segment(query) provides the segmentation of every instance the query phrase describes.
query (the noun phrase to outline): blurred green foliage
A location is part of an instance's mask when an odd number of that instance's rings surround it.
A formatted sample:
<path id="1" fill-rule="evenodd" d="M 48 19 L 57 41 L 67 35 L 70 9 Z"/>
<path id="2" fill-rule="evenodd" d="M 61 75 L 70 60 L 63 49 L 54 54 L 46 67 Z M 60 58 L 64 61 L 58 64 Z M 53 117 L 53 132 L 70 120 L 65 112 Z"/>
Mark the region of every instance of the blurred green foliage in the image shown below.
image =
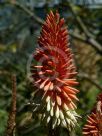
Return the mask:
<path id="1" fill-rule="evenodd" d="M 7 125 L 7 121 L 8 113 L 4 110 L 0 110 L 0 135 L 3 136 L 5 129 L 5 128 Z"/>
<path id="2" fill-rule="evenodd" d="M 39 117 L 35 115 L 35 117 L 31 119 L 31 108 L 25 104 L 29 102 L 32 93 L 34 89 L 30 82 L 28 78 L 27 64 L 28 64 L 30 59 L 30 55 L 34 52 L 34 50 L 37 45 L 37 37 L 39 36 L 41 28 L 41 24 L 34 19 L 33 17 L 29 15 L 23 10 L 13 4 L 6 1 L 1 0 L 0 3 L 0 136 L 3 136 L 7 123 L 8 113 L 10 109 L 11 95 L 11 77 L 12 73 L 16 73 L 17 77 L 17 127 L 16 136 L 46 136 L 48 131 L 46 127 L 40 124 Z M 77 111 L 83 118 L 78 122 L 80 127 L 76 128 L 76 135 L 81 136 L 82 127 L 85 123 L 86 118 L 88 113 L 89 114 L 93 107 L 95 103 L 97 95 L 102 91 L 98 86 L 91 82 L 91 80 L 97 81 L 101 87 L 102 79 L 102 54 L 95 49 L 92 45 L 84 41 L 81 41 L 73 36 L 70 38 L 71 46 L 75 55 L 75 62 L 77 66 L 78 72 L 87 74 L 91 78 L 88 81 L 87 78 L 78 76 L 78 79 L 80 83 L 78 87 L 80 91 L 78 95 L 80 101 L 77 103 L 78 107 Z M 73 33 L 78 32 L 78 34 L 85 36 L 85 34 L 76 20 L 69 7 L 68 6 L 68 0 L 37 0 L 27 1 L 23 0 L 18 2 L 30 10 L 35 14 L 42 19 L 45 19 L 46 15 L 51 9 L 54 11 L 58 9 L 62 17 L 64 17 L 66 21 L 66 25 L 68 25 L 69 31 Z M 84 5 L 73 5 L 74 8 L 77 14 L 82 20 L 89 31 L 89 32 L 93 34 L 96 40 L 101 46 L 102 42 L 102 7 L 93 9 L 88 8 Z M 66 129 L 61 128 L 60 131 L 61 136 L 67 136 L 68 134 Z"/>

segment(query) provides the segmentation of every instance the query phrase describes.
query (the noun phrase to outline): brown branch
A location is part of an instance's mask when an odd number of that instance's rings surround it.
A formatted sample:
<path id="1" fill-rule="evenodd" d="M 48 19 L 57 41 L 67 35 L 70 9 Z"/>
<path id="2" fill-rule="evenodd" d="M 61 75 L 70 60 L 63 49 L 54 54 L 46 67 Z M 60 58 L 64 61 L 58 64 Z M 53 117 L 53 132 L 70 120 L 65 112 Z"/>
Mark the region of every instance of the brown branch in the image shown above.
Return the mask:
<path id="1" fill-rule="evenodd" d="M 73 4 L 71 2 L 68 2 L 61 4 L 68 7 L 69 7 L 69 8 L 74 16 L 76 20 L 77 23 L 80 27 L 84 33 L 86 37 L 84 38 L 80 35 L 78 33 L 78 37 L 77 34 L 75 34 L 71 33 L 71 35 L 78 39 L 88 43 L 92 45 L 92 47 L 95 47 L 93 48 L 98 49 L 96 50 L 102 54 L 102 45 L 101 47 L 100 43 L 97 42 L 94 35 L 91 33 L 90 33 L 88 29 L 82 20 L 78 15 L 76 12 L 76 11 Z"/>
<path id="2" fill-rule="evenodd" d="M 81 41 L 89 44 L 97 50 L 98 52 L 102 54 L 102 47 L 96 40 L 92 38 L 88 38 L 85 36 L 83 36 L 76 32 L 69 32 L 70 35 L 75 38 Z"/>
<path id="3" fill-rule="evenodd" d="M 10 75 L 10 73 L 8 71 L 4 70 L 0 70 L 0 75 Z"/>
<path id="4" fill-rule="evenodd" d="M 93 35 L 89 32 L 87 27 L 85 25 L 81 19 L 76 13 L 75 9 L 74 9 L 72 4 L 69 2 L 65 3 L 64 4 L 63 2 L 64 6 L 68 6 L 73 14 L 77 22 L 80 26 L 84 33 L 85 33 L 86 37 L 82 37 L 82 36 L 78 34 L 73 32 L 69 32 L 69 34 L 75 38 L 87 43 L 88 43 L 93 46 L 96 50 L 97 49 L 98 52 L 102 54 L 102 47 L 96 40 L 94 36 L 95 35 Z M 18 2 L 17 1 L 13 3 L 12 2 L 8 2 L 14 5 L 25 12 L 26 13 L 30 16 L 38 23 L 41 25 L 44 23 L 44 20 L 34 14 L 34 12 L 33 12 L 29 9 L 24 6 Z"/>
<path id="5" fill-rule="evenodd" d="M 80 26 L 82 30 L 86 35 L 86 36 L 91 37 L 95 38 L 94 37 L 94 35 L 90 33 L 88 29 L 82 20 L 78 15 L 75 10 L 74 5 L 70 2 L 65 3 L 67 4 L 67 5 L 70 9 L 77 22 Z"/>
<path id="6" fill-rule="evenodd" d="M 77 32 L 73 31 L 70 31 L 69 34 L 74 38 L 79 40 L 83 42 L 87 42 L 87 38 L 86 37 L 81 35 Z"/>
<path id="7" fill-rule="evenodd" d="M 85 25 L 81 19 L 76 13 L 75 9 L 74 9 L 72 4 L 69 2 L 65 2 L 67 3 L 63 3 L 62 5 L 67 6 L 69 7 L 75 18 L 77 22 L 78 23 L 85 34 L 86 37 L 82 37 L 82 36 L 76 33 L 75 35 L 74 32 L 69 32 L 69 34 L 75 38 L 87 43 L 88 43 L 93 47 L 100 53 L 102 54 L 102 47 L 96 40 L 93 34 L 90 33 L 88 29 Z M 16 1 L 12 3 L 12 1 L 10 2 L 5 2 L 11 4 L 12 4 L 22 10 L 30 16 L 38 23 L 41 25 L 44 23 L 44 20 L 34 14 L 34 12 L 33 12 L 29 9 L 18 2 Z"/>
<path id="8" fill-rule="evenodd" d="M 82 78 L 87 80 L 97 87 L 98 89 L 102 91 L 102 87 L 99 83 L 99 82 L 94 79 L 87 74 L 83 73 L 79 73 L 78 76 Z"/>
<path id="9" fill-rule="evenodd" d="M 44 20 L 37 16 L 36 15 L 33 11 L 29 9 L 25 6 L 16 0 L 12 0 L 8 1 L 2 3 L 4 4 L 10 4 L 14 6 L 15 6 L 23 11 L 35 20 L 35 21 L 41 25 L 44 23 Z"/>
<path id="10" fill-rule="evenodd" d="M 34 12 L 33 12 L 29 9 L 24 6 L 18 2 L 16 1 L 14 4 L 14 5 L 22 10 L 33 18 L 35 19 L 35 21 L 42 25 L 44 22 L 41 18 L 35 15 Z"/>
<path id="11" fill-rule="evenodd" d="M 6 131 L 5 136 L 13 136 L 14 134 L 14 130 L 16 123 L 15 124 L 16 112 L 16 77 L 14 74 L 12 77 L 12 95 L 11 108 L 9 115 L 7 126 L 7 127 Z"/>

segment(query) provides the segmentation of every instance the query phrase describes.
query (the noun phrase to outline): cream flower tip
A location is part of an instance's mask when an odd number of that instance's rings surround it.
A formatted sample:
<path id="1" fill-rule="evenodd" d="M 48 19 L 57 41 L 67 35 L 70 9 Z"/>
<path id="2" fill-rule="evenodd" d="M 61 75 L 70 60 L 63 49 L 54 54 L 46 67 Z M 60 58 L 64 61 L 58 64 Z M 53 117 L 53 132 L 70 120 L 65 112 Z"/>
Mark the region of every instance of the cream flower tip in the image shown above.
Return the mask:
<path id="1" fill-rule="evenodd" d="M 66 118 L 67 123 L 70 125 L 71 123 L 70 124 L 70 119 Z"/>
<path id="2" fill-rule="evenodd" d="M 42 114 L 42 119 L 43 121 L 46 115 L 44 114 L 46 113 Z"/>
<path id="3" fill-rule="evenodd" d="M 65 120 L 62 120 L 62 125 L 65 127 L 67 127 L 67 124 Z"/>
<path id="4" fill-rule="evenodd" d="M 55 105 L 55 101 L 52 101 L 51 104 L 54 108 Z"/>
<path id="5" fill-rule="evenodd" d="M 75 96 L 76 95 L 71 94 L 69 94 L 70 97 L 78 101 L 80 100 Z"/>
<path id="6" fill-rule="evenodd" d="M 50 103 L 50 99 L 47 103 L 47 111 L 50 111 L 51 108 Z"/>
<path id="7" fill-rule="evenodd" d="M 61 119 L 63 120 L 64 119 L 64 115 L 62 111 L 60 110 L 59 114 Z"/>
<path id="8" fill-rule="evenodd" d="M 75 128 L 76 125 L 72 120 L 71 123 L 70 123 L 73 128 Z"/>
<path id="9" fill-rule="evenodd" d="M 54 114 L 54 112 L 53 105 L 50 111 L 50 115 L 53 116 Z"/>
<path id="10" fill-rule="evenodd" d="M 51 83 L 50 81 L 48 84 L 44 86 L 44 91 L 48 91 Z"/>
<path id="11" fill-rule="evenodd" d="M 48 124 L 51 118 L 50 115 L 47 119 L 47 122 Z"/>
<path id="12" fill-rule="evenodd" d="M 68 106 L 69 106 L 70 109 L 74 110 L 74 107 L 72 103 L 70 102 Z"/>
<path id="13" fill-rule="evenodd" d="M 39 83 L 41 80 L 42 79 L 40 79 L 36 81 L 35 84 Z"/>
<path id="14" fill-rule="evenodd" d="M 65 111 L 68 111 L 69 110 L 68 106 L 64 103 L 63 108 L 64 106 Z"/>
<path id="15" fill-rule="evenodd" d="M 42 66 L 41 66 L 38 65 L 33 67 L 37 68 L 42 68 L 44 66 Z"/>
<path id="16" fill-rule="evenodd" d="M 53 90 L 54 86 L 53 83 L 51 83 L 49 89 L 52 90 Z"/>
<path id="17" fill-rule="evenodd" d="M 57 105 L 56 109 L 56 113 L 55 111 L 56 118 L 59 118 L 59 107 Z"/>
<path id="18" fill-rule="evenodd" d="M 46 100 L 46 104 L 50 99 L 50 96 L 47 96 Z"/>
<path id="19" fill-rule="evenodd" d="M 48 80 L 48 78 L 40 85 L 40 89 L 44 88 L 45 85 Z"/>
<path id="20" fill-rule="evenodd" d="M 54 129 L 57 123 L 57 119 L 55 119 L 57 118 L 53 119 L 52 124 L 52 128 Z"/>
<path id="21" fill-rule="evenodd" d="M 72 102 L 71 102 L 75 110 L 76 108 L 77 110 L 77 106 Z"/>
<path id="22" fill-rule="evenodd" d="M 56 96 L 56 100 L 59 106 L 61 106 L 61 98 L 58 96 Z"/>
<path id="23" fill-rule="evenodd" d="M 59 126 L 61 122 L 61 120 L 59 118 L 57 121 L 57 125 Z"/>
<path id="24" fill-rule="evenodd" d="M 76 120 L 74 115 L 69 111 L 66 112 L 66 113 L 68 117 L 70 117 L 73 121 Z"/>
<path id="25" fill-rule="evenodd" d="M 59 92 L 63 91 L 58 87 L 56 86 L 57 91 Z"/>

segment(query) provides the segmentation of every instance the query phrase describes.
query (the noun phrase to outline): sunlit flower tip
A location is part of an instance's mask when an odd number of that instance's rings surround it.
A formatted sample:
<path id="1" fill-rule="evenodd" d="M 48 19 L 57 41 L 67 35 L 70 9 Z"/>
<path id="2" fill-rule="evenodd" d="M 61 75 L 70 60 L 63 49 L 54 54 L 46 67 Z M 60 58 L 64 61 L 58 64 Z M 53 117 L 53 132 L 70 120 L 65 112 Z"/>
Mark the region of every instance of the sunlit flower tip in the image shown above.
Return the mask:
<path id="1" fill-rule="evenodd" d="M 34 60 L 37 62 L 36 65 L 32 64 L 31 69 L 32 77 L 34 80 L 33 84 L 38 88 L 38 92 L 42 92 L 41 100 L 45 105 L 41 106 L 46 109 L 42 116 L 46 121 L 48 123 L 49 123 L 51 119 L 53 123 L 53 128 L 59 125 L 61 125 L 69 129 L 74 128 L 77 123 L 78 114 L 73 111 L 77 108 L 74 102 L 79 100 L 78 99 L 76 95 L 79 91 L 72 86 L 74 86 L 78 84 L 78 83 L 75 78 L 76 74 L 77 74 L 75 65 L 74 64 L 73 59 L 73 55 L 69 47 L 69 41 L 67 28 L 63 25 L 65 25 L 64 22 L 65 22 L 63 18 L 61 19 L 59 14 L 57 11 L 54 15 L 52 11 L 47 15 L 47 17 L 42 29 L 41 35 L 38 41 L 39 45 L 34 55 Z"/>

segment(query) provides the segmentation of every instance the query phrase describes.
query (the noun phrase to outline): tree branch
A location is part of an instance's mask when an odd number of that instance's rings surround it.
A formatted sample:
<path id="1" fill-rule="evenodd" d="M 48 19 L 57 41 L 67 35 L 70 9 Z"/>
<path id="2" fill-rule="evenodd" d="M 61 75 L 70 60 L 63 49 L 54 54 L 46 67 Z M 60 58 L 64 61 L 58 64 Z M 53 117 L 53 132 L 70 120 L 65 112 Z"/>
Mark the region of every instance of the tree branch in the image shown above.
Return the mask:
<path id="1" fill-rule="evenodd" d="M 95 38 L 94 37 L 94 35 L 90 33 L 88 29 L 82 20 L 77 14 L 75 10 L 74 6 L 71 2 L 67 2 L 66 4 L 70 9 L 77 22 L 80 26 L 80 27 L 82 30 L 86 35 L 86 36 L 91 37 Z"/>
<path id="2" fill-rule="evenodd" d="M 102 45 L 101 47 L 100 43 L 97 42 L 94 35 L 90 33 L 88 29 L 82 20 L 77 14 L 72 3 L 67 1 L 68 2 L 61 4 L 68 7 L 69 7 L 76 20 L 77 23 L 80 27 L 84 33 L 86 37 L 84 39 L 81 35 L 80 37 L 78 33 L 78 37 L 77 34 L 75 34 L 71 33 L 71 35 L 78 39 L 88 43 L 92 45 L 93 48 L 94 46 L 95 50 L 96 48 L 98 52 L 102 54 Z"/>
<path id="3" fill-rule="evenodd" d="M 14 4 L 14 5 L 22 10 L 29 15 L 34 19 L 35 19 L 35 21 L 42 25 L 44 22 L 41 18 L 35 15 L 34 12 L 33 12 L 29 9 L 24 6 L 18 2 L 16 1 Z"/>
<path id="4" fill-rule="evenodd" d="M 84 73 L 79 73 L 78 75 L 79 77 L 87 80 L 93 84 L 100 90 L 102 91 L 102 87 L 99 83 L 99 82 L 95 80 L 88 75 Z"/>
<path id="5" fill-rule="evenodd" d="M 97 50 L 101 55 L 102 53 L 102 47 L 96 40 L 94 36 L 95 35 L 93 35 L 89 32 L 87 27 L 85 25 L 81 19 L 76 13 L 75 9 L 74 9 L 72 4 L 70 3 L 72 2 L 67 2 L 63 5 L 66 6 L 68 6 L 73 14 L 77 22 L 78 23 L 85 34 L 86 37 L 83 37 L 77 33 L 69 32 L 69 34 L 75 38 L 87 43 L 88 43 L 93 47 L 96 49 L 97 49 Z M 19 2 L 15 1 L 16 2 L 11 3 L 13 2 L 9 2 L 9 3 L 14 5 L 25 12 L 26 13 L 30 16 L 38 23 L 41 25 L 44 23 L 44 20 L 34 14 L 34 12 L 32 12 L 32 11 L 21 4 Z"/>
<path id="6" fill-rule="evenodd" d="M 69 32 L 69 34 L 75 38 L 87 43 L 88 43 L 93 47 L 101 54 L 102 54 L 102 47 L 96 40 L 94 35 L 90 33 L 88 29 L 85 25 L 81 19 L 76 13 L 75 9 L 74 9 L 72 4 L 70 3 L 72 2 L 68 2 L 67 0 L 67 2 L 62 4 L 62 5 L 67 6 L 69 7 L 77 22 L 78 23 L 85 34 L 85 37 L 83 37 L 77 33 Z M 15 1 L 16 2 L 5 2 L 11 4 L 12 4 L 22 10 L 30 16 L 38 23 L 41 25 L 44 23 L 44 20 L 34 14 L 34 12 L 32 12 L 32 11 L 21 4 L 19 2 Z"/>

